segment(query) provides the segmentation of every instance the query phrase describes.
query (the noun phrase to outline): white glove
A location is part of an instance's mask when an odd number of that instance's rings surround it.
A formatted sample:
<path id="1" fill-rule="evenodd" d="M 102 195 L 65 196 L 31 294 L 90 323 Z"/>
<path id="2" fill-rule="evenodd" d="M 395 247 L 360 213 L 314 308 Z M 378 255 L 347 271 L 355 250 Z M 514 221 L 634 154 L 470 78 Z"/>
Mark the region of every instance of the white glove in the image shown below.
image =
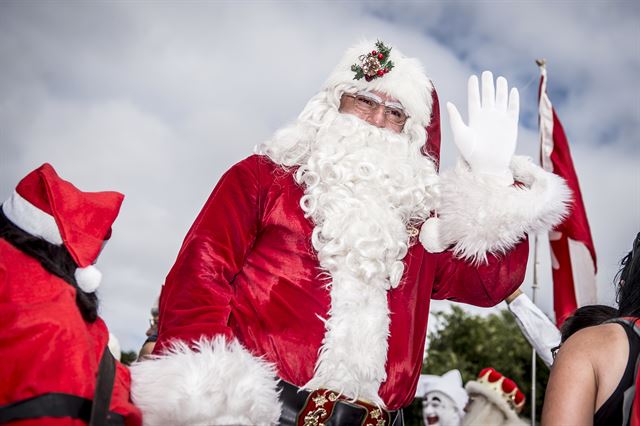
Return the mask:
<path id="1" fill-rule="evenodd" d="M 482 104 L 480 98 L 478 78 L 474 75 L 469 78 L 468 85 L 468 98 L 469 126 L 465 125 L 456 107 L 450 101 L 447 104 L 454 141 L 464 159 L 469 165 L 472 172 L 493 176 L 500 182 L 510 186 L 513 182 L 513 175 L 509 169 L 509 165 L 516 148 L 519 110 L 519 95 L 516 88 L 512 88 L 509 94 L 507 81 L 503 76 L 498 77 L 496 84 L 497 88 L 494 92 L 493 74 L 486 70 L 482 75 Z"/>

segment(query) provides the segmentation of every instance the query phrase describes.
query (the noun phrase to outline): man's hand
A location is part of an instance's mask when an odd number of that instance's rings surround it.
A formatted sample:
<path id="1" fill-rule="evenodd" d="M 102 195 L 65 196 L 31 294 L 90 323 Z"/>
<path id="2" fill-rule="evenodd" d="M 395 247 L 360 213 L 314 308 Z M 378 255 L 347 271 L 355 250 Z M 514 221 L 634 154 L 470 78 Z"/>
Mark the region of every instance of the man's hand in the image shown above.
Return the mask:
<path id="1" fill-rule="evenodd" d="M 468 85 L 468 98 L 469 126 L 465 125 L 455 105 L 449 102 L 447 104 L 454 141 L 464 159 L 470 165 L 472 172 L 494 176 L 506 184 L 513 184 L 513 178 L 509 165 L 516 148 L 519 110 L 519 95 L 516 88 L 512 88 L 509 94 L 507 79 L 503 77 L 498 77 L 495 91 L 492 72 L 486 71 L 482 75 L 482 103 L 480 96 L 478 78 L 474 75 L 469 78 Z"/>

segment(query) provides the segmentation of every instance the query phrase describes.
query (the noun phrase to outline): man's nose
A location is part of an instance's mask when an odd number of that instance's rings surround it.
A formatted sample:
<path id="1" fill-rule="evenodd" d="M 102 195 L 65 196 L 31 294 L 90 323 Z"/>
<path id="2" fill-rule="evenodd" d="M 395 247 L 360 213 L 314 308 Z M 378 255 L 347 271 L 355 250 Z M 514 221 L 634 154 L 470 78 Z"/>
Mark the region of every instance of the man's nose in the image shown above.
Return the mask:
<path id="1" fill-rule="evenodd" d="M 368 122 L 373 125 L 380 128 L 384 128 L 386 123 L 385 111 L 384 107 L 380 106 L 373 111 L 372 111 L 368 118 Z"/>

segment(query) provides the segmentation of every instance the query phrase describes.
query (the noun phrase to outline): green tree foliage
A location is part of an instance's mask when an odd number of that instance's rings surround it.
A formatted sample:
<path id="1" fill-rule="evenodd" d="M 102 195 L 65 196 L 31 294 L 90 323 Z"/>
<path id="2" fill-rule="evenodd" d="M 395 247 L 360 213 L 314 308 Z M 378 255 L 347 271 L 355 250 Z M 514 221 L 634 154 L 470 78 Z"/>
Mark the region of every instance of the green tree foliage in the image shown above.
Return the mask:
<path id="1" fill-rule="evenodd" d="M 467 313 L 459 307 L 454 306 L 451 312 L 439 312 L 434 315 L 441 326 L 438 331 L 429 334 L 429 345 L 426 359 L 423 365 L 423 373 L 441 375 L 452 369 L 460 370 L 464 383 L 470 380 L 474 380 L 483 368 L 492 367 L 516 382 L 527 399 L 522 415 L 529 417 L 531 410 L 530 400 L 531 396 L 531 347 L 525 339 L 512 316 L 507 310 L 486 316 L 476 316 Z M 539 419 L 545 390 L 549 375 L 549 369 L 537 358 L 536 403 L 537 418 Z M 405 412 L 406 425 L 421 425 L 421 400 L 416 400 Z"/>

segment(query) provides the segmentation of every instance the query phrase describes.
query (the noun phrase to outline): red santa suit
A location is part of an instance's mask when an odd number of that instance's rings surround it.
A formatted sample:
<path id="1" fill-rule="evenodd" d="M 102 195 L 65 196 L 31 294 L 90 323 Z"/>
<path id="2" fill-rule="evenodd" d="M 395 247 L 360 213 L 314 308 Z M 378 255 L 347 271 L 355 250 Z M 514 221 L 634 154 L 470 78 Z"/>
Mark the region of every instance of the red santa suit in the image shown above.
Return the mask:
<path id="1" fill-rule="evenodd" d="M 452 250 L 429 254 L 414 234 L 401 261 L 400 275 L 384 290 L 357 281 L 338 286 L 340 269 L 328 278 L 313 243 L 315 225 L 301 208 L 306 186 L 296 180 L 297 167 L 284 167 L 264 155 L 254 155 L 235 165 L 222 177 L 188 233 L 162 291 L 160 302 L 159 337 L 155 350 L 157 358 L 134 365 L 132 395 L 150 423 L 268 424 L 277 422 L 280 409 L 273 376 L 303 388 L 330 388 L 353 398 L 363 398 L 394 411 L 412 402 L 422 366 L 430 299 L 444 299 L 492 307 L 517 288 L 524 279 L 528 249 L 525 233 L 545 227 L 564 213 L 563 183 L 521 158 L 514 161 L 511 171 L 527 187 L 500 187 L 474 175 L 463 165 L 441 178 L 440 233 Z M 424 89 L 422 98 L 414 99 L 413 86 L 397 90 L 397 83 L 419 78 L 412 61 L 397 54 L 394 69 L 373 88 L 394 95 L 408 110 L 425 119 L 407 123 L 408 131 L 423 135 L 432 114 L 433 85 L 423 77 L 416 84 Z M 502 205 L 500 228 L 483 229 L 486 205 L 495 206 Z M 541 195 L 555 202 L 531 210 L 531 206 Z M 332 91 L 344 78 L 334 76 L 329 80 L 327 92 Z M 166 389 L 162 394 L 151 394 L 154 386 Z M 320 103 L 325 97 L 316 98 L 309 104 Z M 520 202 L 508 203 L 519 196 Z"/>
<path id="2" fill-rule="evenodd" d="M 9 200 L 3 204 L 0 220 L 0 349 L 0 424 L 79 425 L 88 423 L 96 386 L 96 375 L 109 338 L 107 327 L 100 317 L 86 320 L 76 304 L 76 294 L 82 288 L 93 291 L 98 283 L 82 276 L 96 272 L 91 265 L 96 258 L 118 212 L 123 196 L 115 192 L 85 193 L 59 178 L 51 166 L 46 163 L 22 180 Z M 129 399 L 130 375 L 126 367 L 116 361 L 115 375 L 108 416 L 110 424 L 141 425 L 141 414 Z M 58 255 L 55 259 L 36 249 L 38 257 L 28 250 L 36 245 Z M 17 407 L 27 419 L 11 421 Z M 73 411 L 81 403 L 84 408 Z M 70 262 L 64 266 L 62 260 Z"/>

